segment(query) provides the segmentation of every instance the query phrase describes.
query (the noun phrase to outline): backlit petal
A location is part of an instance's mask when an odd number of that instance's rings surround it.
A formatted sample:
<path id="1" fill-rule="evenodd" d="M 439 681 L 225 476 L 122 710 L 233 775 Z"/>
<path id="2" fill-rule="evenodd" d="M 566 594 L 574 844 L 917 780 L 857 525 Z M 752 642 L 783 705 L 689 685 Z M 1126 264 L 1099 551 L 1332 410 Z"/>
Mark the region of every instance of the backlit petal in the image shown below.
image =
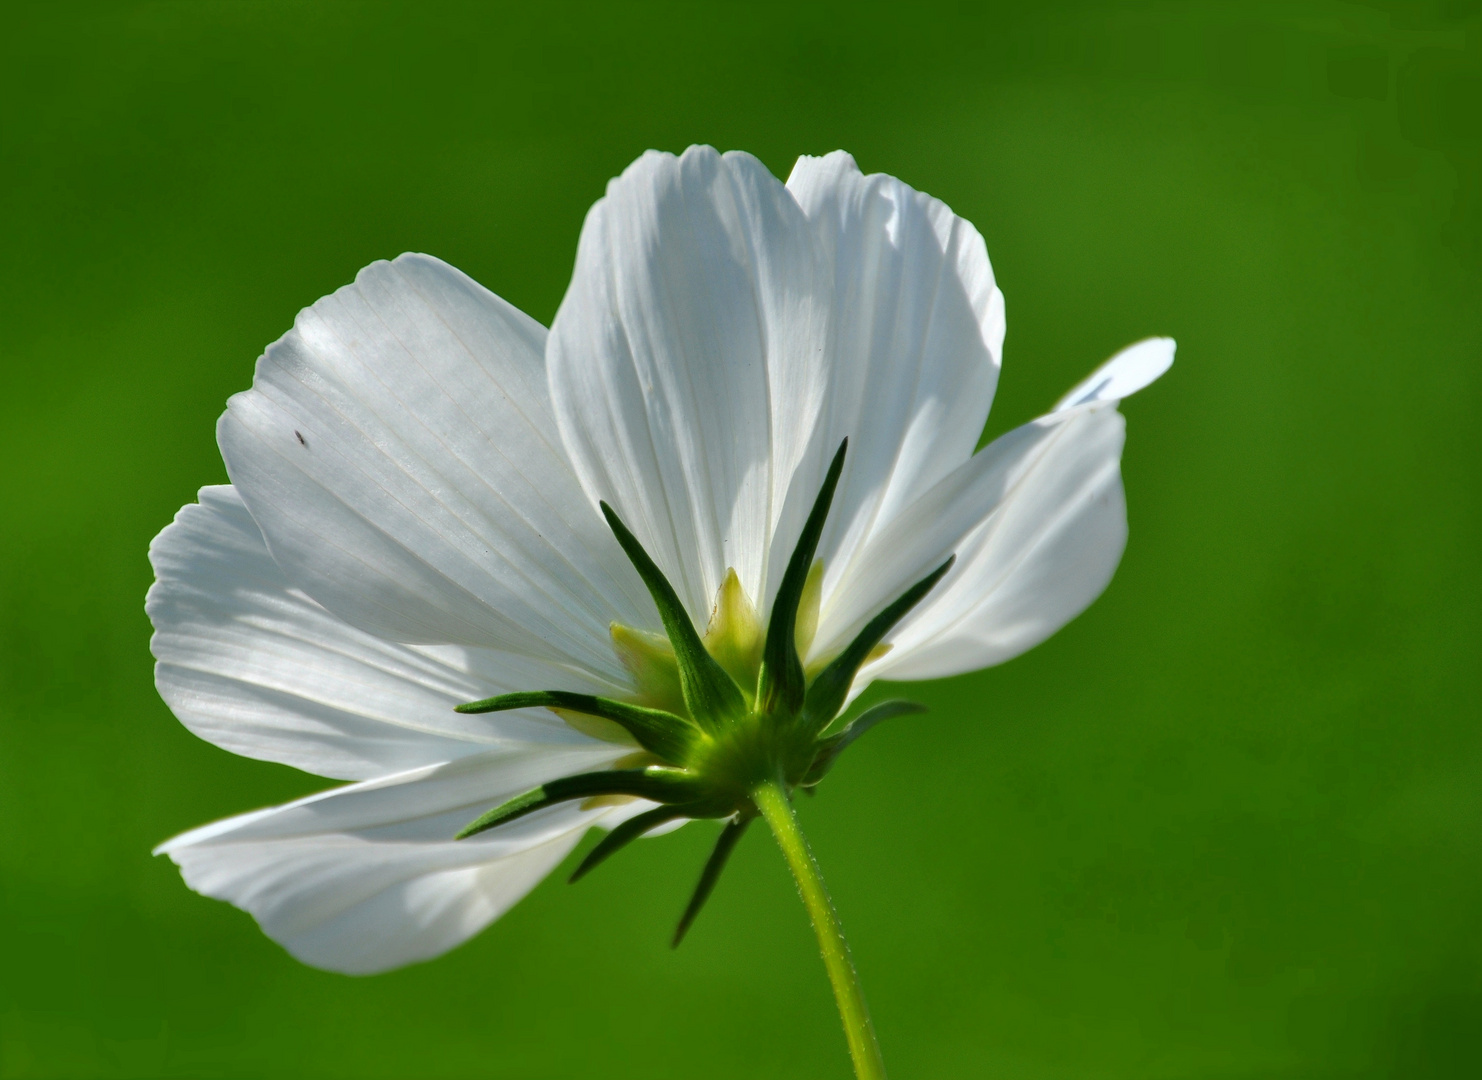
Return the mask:
<path id="1" fill-rule="evenodd" d="M 156 682 L 162 696 L 191 731 L 231 751 L 342 779 L 364 779 L 513 744 L 591 745 L 544 709 L 477 717 L 454 713 L 455 705 L 515 689 L 547 684 L 608 694 L 613 688 L 523 657 L 453 646 L 421 647 L 391 643 L 350 626 L 292 587 L 267 551 L 258 528 L 232 487 L 203 488 L 199 503 L 186 506 L 150 546 L 157 579 L 146 600 L 146 610 L 156 630 L 150 646 L 157 660 Z"/>
<path id="2" fill-rule="evenodd" d="M 541 358 L 546 333 L 540 326 L 455 270 L 426 256 L 404 256 L 363 269 L 354 282 L 302 312 L 291 330 L 259 359 L 252 390 L 233 397 L 217 431 L 229 474 L 290 581 L 335 614 L 378 636 L 400 641 L 492 647 L 582 668 L 612 678 L 621 674 L 607 637 L 610 620 L 647 625 L 656 619 L 640 584 L 578 486 L 555 431 Z"/>
<path id="3" fill-rule="evenodd" d="M 887 175 L 863 175 L 848 154 L 839 151 L 821 158 L 800 157 L 787 182 L 815 232 L 822 259 L 832 270 L 828 334 L 829 389 L 820 423 L 820 441 L 830 454 L 841 438 L 850 437 L 849 459 L 819 551 L 825 565 L 824 598 L 854 576 L 850 565 L 909 504 L 969 458 L 982 432 L 999 375 L 1005 307 L 978 230 L 944 204 Z M 817 477 L 799 478 L 809 500 L 823 473 L 813 458 Z"/>
<path id="4" fill-rule="evenodd" d="M 800 161 L 785 189 L 751 157 L 691 147 L 681 158 L 649 153 L 611 185 L 584 225 L 572 286 L 554 323 L 548 351 L 552 392 L 564 440 L 590 499 L 612 502 L 672 580 L 698 624 L 704 625 L 728 566 L 764 615 L 838 441 L 851 438 L 849 461 L 821 553 L 835 584 L 859 547 L 915 496 L 969 457 L 991 402 L 1003 330 L 1002 303 L 978 232 L 943 205 L 886 176 L 862 176 L 846 154 Z"/>
<path id="5" fill-rule="evenodd" d="M 583 811 L 576 803 L 551 808 L 466 841 L 451 840 L 459 828 L 495 804 L 546 779 L 599 767 L 614 759 L 611 749 L 553 751 L 542 747 L 519 755 L 480 756 L 354 785 L 202 827 L 162 844 L 157 851 L 174 859 L 191 889 L 248 910 L 266 933 L 304 963 L 354 975 L 375 972 L 434 957 L 467 939 L 519 900 L 553 868 L 594 824 L 611 824 L 651 804 Z"/>
<path id="6" fill-rule="evenodd" d="M 1172 366 L 1176 347 L 1174 339 L 1162 337 L 1143 340 L 1121 350 L 1065 395 L 1054 407 L 1057 411 L 1096 401 L 1114 401 L 1127 397 L 1161 377 Z"/>
<path id="7" fill-rule="evenodd" d="M 758 598 L 775 521 L 797 462 L 807 446 L 824 394 L 823 299 L 809 227 L 792 195 L 752 157 L 694 147 L 679 158 L 649 152 L 611 183 L 584 223 L 572 283 L 553 324 L 548 351 L 551 391 L 563 438 L 591 502 L 609 501 L 669 578 L 696 624 L 703 628 L 728 567 L 734 567 L 748 596 Z"/>
<path id="8" fill-rule="evenodd" d="M 1127 530 L 1119 463 L 1125 427 L 1122 415 L 1109 405 L 1096 405 L 1042 419 L 998 440 L 1000 462 L 984 464 L 974 482 L 964 485 L 961 497 L 975 506 L 991 506 L 953 547 L 959 558 L 950 574 L 894 634 L 891 649 L 866 676 L 905 679 L 934 678 L 1002 663 L 1038 644 L 1087 607 L 1108 585 L 1125 545 Z"/>
<path id="9" fill-rule="evenodd" d="M 917 500 L 867 545 L 835 602 L 820 614 L 822 651 L 842 646 L 870 614 L 950 554 L 957 555 L 952 571 L 888 639 L 892 649 L 862 671 L 853 689 L 856 694 L 873 678 L 921 679 L 944 676 L 1000 663 L 1038 644 L 1087 607 L 1108 584 L 1126 544 L 1127 526 L 1119 463 L 1126 428 L 1116 402 L 1154 381 L 1172 365 L 1173 340 L 1157 337 L 1123 349 L 1063 398 L 1054 411 L 999 438 Z"/>

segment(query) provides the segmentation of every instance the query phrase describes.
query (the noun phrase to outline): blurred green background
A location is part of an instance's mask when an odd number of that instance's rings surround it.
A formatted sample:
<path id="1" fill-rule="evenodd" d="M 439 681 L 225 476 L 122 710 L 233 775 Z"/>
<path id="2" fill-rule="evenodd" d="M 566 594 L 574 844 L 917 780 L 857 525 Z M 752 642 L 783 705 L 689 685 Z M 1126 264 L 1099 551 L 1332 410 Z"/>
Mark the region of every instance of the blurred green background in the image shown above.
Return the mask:
<path id="1" fill-rule="evenodd" d="M 1173 374 L 1127 404 L 1131 546 L 1105 598 L 1045 646 L 1001 668 L 911 690 L 934 708 L 861 742 L 803 813 L 851 936 L 895 1077 L 1320 1078 L 1482 1076 L 1482 455 L 1478 445 L 1482 340 L 1482 38 L 1476 1 L 1408 4 L 625 5 L 226 3 L 7 6 L 0 44 L 0 1035 L 3 1077 L 848 1077 L 843 1042 L 809 928 L 774 844 L 754 831 L 683 949 L 665 945 L 714 832 L 705 824 L 639 846 L 574 889 L 553 878 L 490 930 L 443 960 L 358 980 L 300 967 L 233 908 L 191 894 L 151 845 L 194 824 L 325 787 L 322 780 L 221 752 L 186 733 L 153 692 L 144 601 L 147 542 L 200 485 L 225 481 L 212 425 L 267 343 L 365 263 L 409 249 L 436 253 L 545 322 L 562 298 L 584 210 L 640 151 L 703 142 L 753 151 L 783 176 L 796 155 L 839 148 L 946 200 L 984 232 L 1009 308 L 1006 362 L 990 435 L 1035 415 L 1115 348 L 1154 332 L 1179 338 Z"/>

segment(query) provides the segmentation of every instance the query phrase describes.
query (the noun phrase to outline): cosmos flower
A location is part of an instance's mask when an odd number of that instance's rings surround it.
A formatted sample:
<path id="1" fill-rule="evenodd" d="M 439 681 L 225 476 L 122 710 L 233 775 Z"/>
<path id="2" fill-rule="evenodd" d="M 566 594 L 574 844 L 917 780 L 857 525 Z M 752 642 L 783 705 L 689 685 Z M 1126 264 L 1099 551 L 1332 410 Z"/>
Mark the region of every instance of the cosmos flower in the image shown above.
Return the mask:
<path id="1" fill-rule="evenodd" d="M 228 750 L 353 783 L 202 827 L 161 844 L 194 890 L 244 908 L 297 959 L 325 969 L 364 974 L 430 958 L 458 945 L 508 909 L 568 855 L 589 828 L 610 830 L 582 871 L 628 842 L 705 816 L 727 823 L 680 929 L 688 925 L 745 825 L 763 811 L 758 784 L 785 795 L 817 784 L 840 751 L 875 722 L 913 707 L 889 701 L 846 725 L 840 716 L 871 681 L 932 679 L 1000 663 L 1036 645 L 1085 608 L 1107 585 L 1126 542 L 1118 400 L 1157 378 L 1172 362 L 1173 342 L 1154 338 L 1120 352 L 1046 414 L 975 452 L 998 378 L 1005 313 L 981 236 L 943 204 L 886 175 L 863 176 L 846 153 L 800 159 L 784 186 L 751 156 L 694 147 L 679 157 L 650 152 L 614 181 L 584 222 L 572 283 L 549 331 L 451 267 L 422 254 L 374 264 L 308 310 L 259 360 L 251 389 L 232 398 L 217 431 L 231 486 L 204 488 L 150 547 L 157 579 L 147 598 L 159 692 L 189 730 Z"/>

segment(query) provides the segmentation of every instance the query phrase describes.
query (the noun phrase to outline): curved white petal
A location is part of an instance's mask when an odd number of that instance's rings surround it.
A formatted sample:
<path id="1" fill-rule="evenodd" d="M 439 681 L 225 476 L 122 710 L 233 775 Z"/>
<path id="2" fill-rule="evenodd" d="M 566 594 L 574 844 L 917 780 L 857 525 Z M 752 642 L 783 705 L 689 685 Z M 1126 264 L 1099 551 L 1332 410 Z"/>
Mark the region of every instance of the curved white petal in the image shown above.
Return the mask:
<path id="1" fill-rule="evenodd" d="M 552 327 L 548 353 L 551 392 L 563 439 L 590 499 L 611 502 L 669 577 L 695 620 L 703 627 L 727 567 L 734 567 L 750 597 L 758 597 L 773 526 L 793 470 L 806 445 L 824 393 L 823 295 L 807 221 L 788 191 L 749 154 L 720 155 L 708 147 L 693 147 L 679 158 L 650 151 L 611 183 L 584 223 L 573 280 Z"/>
<path id="2" fill-rule="evenodd" d="M 850 437 L 849 458 L 818 553 L 825 561 L 824 598 L 855 577 L 850 565 L 909 504 L 971 457 L 986 420 L 998 378 L 1005 327 L 1004 306 L 980 233 L 943 203 L 885 174 L 862 175 L 848 153 L 836 152 L 821 158 L 800 157 L 788 181 L 817 238 L 821 257 L 832 270 L 827 352 L 830 378 L 819 439 L 829 454 L 843 437 Z M 805 513 L 823 476 L 820 470 L 800 483 Z M 787 552 L 774 568 L 780 574 Z"/>
<path id="3" fill-rule="evenodd" d="M 1001 663 L 1040 643 L 1087 607 L 1108 585 L 1124 549 L 1127 530 L 1119 463 L 1125 427 L 1122 415 L 1109 405 L 1094 405 L 1046 417 L 999 439 L 976 457 L 984 458 L 997 446 L 997 461 L 985 461 L 971 480 L 961 485 L 960 498 L 979 509 L 978 519 L 950 548 L 958 558 L 952 570 L 889 638 L 893 649 L 863 675 L 869 678 L 921 679 L 945 676 Z M 942 545 L 922 537 L 922 548 Z"/>
<path id="4" fill-rule="evenodd" d="M 563 440 L 590 499 L 612 502 L 671 578 L 694 618 L 703 625 L 728 566 L 765 613 L 838 441 L 851 438 L 848 463 L 821 551 L 833 583 L 861 540 L 971 454 L 992 397 L 1002 333 L 1002 305 L 980 236 L 947 208 L 890 177 L 861 175 L 847 154 L 800 160 L 786 188 L 753 158 L 695 146 L 680 157 L 648 153 L 611 184 L 584 224 L 573 281 L 552 328 L 548 350 L 551 390 Z"/>
<path id="5" fill-rule="evenodd" d="M 1053 408 L 1057 411 L 1097 401 L 1115 401 L 1127 397 L 1158 379 L 1172 366 L 1177 345 L 1172 338 L 1158 337 L 1143 340 L 1121 350 L 1065 395 Z"/>
<path id="6" fill-rule="evenodd" d="M 1115 471 L 1120 451 L 1122 420 L 1111 406 L 1093 406 L 1043 417 L 1003 435 L 925 493 L 877 534 L 854 564 L 838 591 L 823 603 L 816 638 L 819 656 L 840 650 L 881 609 L 955 553 L 958 559 L 952 570 L 887 640 L 898 643 L 946 597 L 957 594 L 972 559 L 968 542 L 985 527 L 1003 539 L 1029 541 L 1035 527 L 1056 517 L 1064 500 L 1078 498 L 1085 479 L 1109 463 Z M 893 651 L 904 654 L 905 644 L 896 644 Z M 1016 565 L 1011 558 L 1004 571 Z"/>
<path id="7" fill-rule="evenodd" d="M 300 313 L 292 329 L 259 359 L 252 390 L 232 397 L 217 436 L 231 477 L 290 581 L 339 617 L 388 640 L 493 647 L 621 678 L 607 634 L 611 619 L 650 624 L 655 619 L 641 584 L 581 492 L 555 432 L 542 359 L 545 334 L 540 326 L 451 267 L 425 256 L 408 255 L 365 268 L 353 283 Z"/>
<path id="8" fill-rule="evenodd" d="M 554 687 L 611 694 L 613 688 L 528 658 L 452 646 L 420 647 L 391 643 L 352 627 L 291 586 L 266 549 L 260 531 L 232 487 L 202 488 L 199 504 L 187 505 L 151 545 L 150 556 L 157 578 L 145 602 L 155 630 L 151 643 L 159 692 L 182 722 L 196 734 L 233 752 L 341 779 L 364 779 L 513 744 L 519 748 L 530 742 L 590 748 L 593 744 L 542 709 L 471 717 L 453 712 L 454 705 L 512 690 Z"/>
<path id="9" fill-rule="evenodd" d="M 521 755 L 479 756 L 351 786 L 205 826 L 160 845 L 156 852 L 170 855 L 192 890 L 229 902 L 253 915 L 266 933 L 304 963 L 350 974 L 371 973 L 434 957 L 466 940 L 518 901 L 568 853 L 588 826 L 613 823 L 648 803 L 584 812 L 576 802 L 554 807 L 464 841 L 452 840 L 458 829 L 490 807 L 545 780 L 605 766 L 615 758 L 611 749 L 532 749 Z"/>
<path id="10" fill-rule="evenodd" d="M 1157 379 L 1172 365 L 1174 341 L 1158 337 L 1121 350 L 1061 400 L 1051 413 L 1004 435 L 919 498 L 867 545 L 834 602 L 822 610 L 817 638 L 821 653 L 842 647 L 874 613 L 952 554 L 957 558 L 951 571 L 887 639 L 892 650 L 863 670 L 853 689 L 856 694 L 874 678 L 919 679 L 941 677 L 1003 662 L 1038 644 L 1086 608 L 1108 585 L 1125 545 L 1127 530 L 1120 464 L 1126 424 L 1115 403 Z"/>

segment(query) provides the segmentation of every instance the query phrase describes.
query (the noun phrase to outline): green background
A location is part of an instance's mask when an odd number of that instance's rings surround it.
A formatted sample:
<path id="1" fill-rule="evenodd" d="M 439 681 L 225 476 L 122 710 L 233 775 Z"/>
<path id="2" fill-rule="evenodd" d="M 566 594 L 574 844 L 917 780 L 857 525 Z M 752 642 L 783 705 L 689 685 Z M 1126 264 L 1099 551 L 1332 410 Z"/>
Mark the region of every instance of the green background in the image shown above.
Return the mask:
<path id="1" fill-rule="evenodd" d="M 189 826 L 326 786 L 294 770 L 236 758 L 188 735 L 154 694 L 143 607 L 147 543 L 201 484 L 224 482 L 213 421 L 296 311 L 376 259 L 410 249 L 438 254 L 545 322 L 562 298 L 584 210 L 640 151 L 702 142 L 753 151 L 782 176 L 796 155 L 839 148 L 946 200 L 983 231 L 1007 300 L 1010 333 L 990 435 L 1033 416 L 1117 347 L 1156 332 L 1180 341 L 1173 373 L 1126 404 L 1130 548 L 1106 596 L 1050 642 L 1001 668 L 911 689 L 934 708 L 861 742 L 802 813 L 847 925 L 895 1077 L 1452 1077 L 1482 1074 L 1482 541 L 1478 363 L 1482 360 L 1482 47 L 1477 2 L 1412 4 L 505 5 L 225 3 L 7 6 L 0 49 L 0 1076 L 839 1077 L 850 1071 L 810 930 L 774 844 L 754 830 L 683 949 L 665 945 L 715 830 L 705 823 L 636 847 L 573 889 L 553 878 L 490 930 L 440 961 L 356 980 L 297 965 L 235 908 L 191 894 L 151 845 Z"/>

